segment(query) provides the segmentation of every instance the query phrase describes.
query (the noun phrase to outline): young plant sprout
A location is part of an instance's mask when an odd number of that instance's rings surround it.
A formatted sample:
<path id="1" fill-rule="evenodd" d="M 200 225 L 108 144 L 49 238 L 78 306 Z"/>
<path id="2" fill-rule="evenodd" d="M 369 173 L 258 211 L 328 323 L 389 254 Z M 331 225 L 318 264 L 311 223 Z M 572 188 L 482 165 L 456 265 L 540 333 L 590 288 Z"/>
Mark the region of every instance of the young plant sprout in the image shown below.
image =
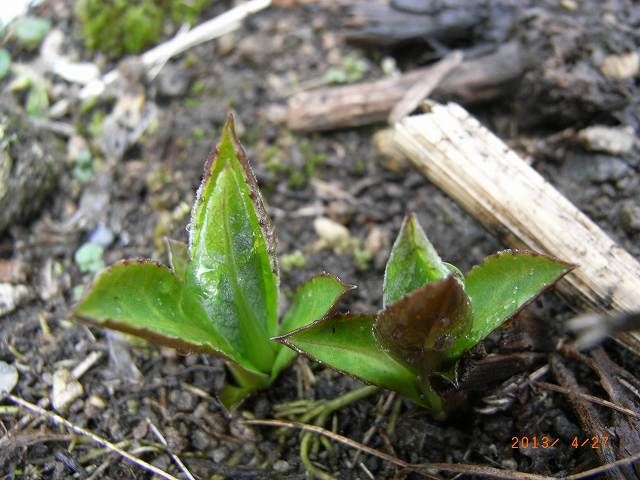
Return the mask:
<path id="1" fill-rule="evenodd" d="M 438 417 L 446 416 L 443 400 L 432 385 L 433 375 L 439 375 L 456 384 L 456 363 L 463 354 L 481 341 L 569 271 L 573 266 L 541 254 L 506 250 L 489 257 L 470 271 L 466 277 L 455 267 L 442 261 L 413 215 L 407 215 L 386 266 L 383 290 L 383 309 L 375 314 L 349 314 L 335 313 L 276 339 L 282 343 L 322 363 L 374 385 L 396 391 L 412 401 L 429 409 Z"/>
<path id="2" fill-rule="evenodd" d="M 226 384 L 219 396 L 226 408 L 235 406 L 250 393 L 268 386 L 295 356 L 295 352 L 271 340 L 275 336 L 299 328 L 327 315 L 339 299 L 352 288 L 334 277 L 324 274 L 312 278 L 298 288 L 282 321 L 278 322 L 278 300 L 279 277 L 275 252 L 275 235 L 263 204 L 254 175 L 234 131 L 234 121 L 230 114 L 224 129 L 221 140 L 205 165 L 204 176 L 192 209 L 188 246 L 181 242 L 168 241 L 171 269 L 150 260 L 122 260 L 100 274 L 87 294 L 74 309 L 74 317 L 82 321 L 132 334 L 181 350 L 206 353 L 225 359 L 235 382 Z"/>

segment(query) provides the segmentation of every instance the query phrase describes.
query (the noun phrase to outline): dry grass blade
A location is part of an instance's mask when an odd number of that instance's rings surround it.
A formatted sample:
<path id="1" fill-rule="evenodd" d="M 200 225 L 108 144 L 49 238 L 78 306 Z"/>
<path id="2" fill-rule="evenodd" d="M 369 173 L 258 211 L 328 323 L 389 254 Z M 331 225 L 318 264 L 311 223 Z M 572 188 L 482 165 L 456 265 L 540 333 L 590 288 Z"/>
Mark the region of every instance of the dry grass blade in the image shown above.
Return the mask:
<path id="1" fill-rule="evenodd" d="M 139 467 L 152 473 L 157 476 L 166 480 L 178 480 L 176 477 L 136 457 L 121 449 L 114 444 L 90 431 L 76 425 L 61 416 L 40 407 L 19 397 L 9 394 L 6 398 L 18 405 L 34 413 L 45 416 L 58 425 L 62 425 L 70 429 L 79 434 L 87 437 L 106 448 L 116 453 Z"/>
<path id="2" fill-rule="evenodd" d="M 635 418 L 640 418 L 640 413 L 634 411 L 598 397 L 579 392 L 572 391 L 561 386 L 545 382 L 539 382 L 537 381 L 532 384 L 541 388 L 565 394 L 566 395 L 575 395 L 589 401 L 615 410 Z"/>
<path id="3" fill-rule="evenodd" d="M 196 480 L 178 456 L 169 449 L 169 446 L 167 441 L 158 428 L 153 424 L 149 418 L 146 418 L 147 423 L 148 423 L 151 430 L 154 435 L 161 443 L 167 450 L 169 454 L 188 480 Z"/>

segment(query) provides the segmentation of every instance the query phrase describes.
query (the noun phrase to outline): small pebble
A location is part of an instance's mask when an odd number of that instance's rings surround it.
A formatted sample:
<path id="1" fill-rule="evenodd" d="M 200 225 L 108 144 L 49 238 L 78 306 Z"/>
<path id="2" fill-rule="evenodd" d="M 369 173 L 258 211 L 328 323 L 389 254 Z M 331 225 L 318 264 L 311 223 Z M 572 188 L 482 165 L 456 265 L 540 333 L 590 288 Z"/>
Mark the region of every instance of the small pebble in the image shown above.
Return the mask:
<path id="1" fill-rule="evenodd" d="M 139 440 L 143 438 L 147 435 L 149 427 L 149 425 L 147 421 L 142 420 L 137 423 L 137 424 L 133 429 L 131 433 L 131 434 L 135 440 Z"/>
<path id="2" fill-rule="evenodd" d="M 165 97 L 179 97 L 185 95 L 189 89 L 190 79 L 190 75 L 188 70 L 181 66 L 173 63 L 167 63 L 160 71 L 157 78 L 158 92 L 161 95 Z"/>
<path id="3" fill-rule="evenodd" d="M 228 456 L 229 453 L 226 447 L 222 446 L 220 447 L 215 449 L 212 453 L 212 458 L 215 463 L 220 463 L 225 460 Z"/>
<path id="4" fill-rule="evenodd" d="M 18 372 L 15 366 L 2 361 L 0 361 L 0 392 L 5 393 L 10 393 L 18 382 Z"/>
<path id="5" fill-rule="evenodd" d="M 204 432 L 200 430 L 195 430 L 191 436 L 191 443 L 193 447 L 197 450 L 204 450 L 210 447 L 211 443 L 209 435 Z"/>
<path id="6" fill-rule="evenodd" d="M 195 406 L 195 402 L 194 395 L 187 391 L 183 390 L 172 390 L 169 394 L 169 400 L 178 410 L 183 411 L 193 411 Z"/>
<path id="7" fill-rule="evenodd" d="M 162 433 L 166 440 L 168 445 L 169 450 L 175 453 L 181 453 L 185 448 L 187 443 L 185 439 L 176 428 L 172 427 L 167 427 Z"/>
<path id="8" fill-rule="evenodd" d="M 290 471 L 291 467 L 287 461 L 283 460 L 277 460 L 273 465 L 273 470 L 276 472 L 281 473 L 285 473 L 289 471 Z"/>
<path id="9" fill-rule="evenodd" d="M 634 234 L 640 232 L 640 205 L 636 204 L 631 201 L 625 201 L 622 205 L 620 212 L 621 220 L 622 225 L 626 232 L 630 234 Z"/>
<path id="10" fill-rule="evenodd" d="M 88 398 L 87 403 L 93 407 L 101 410 L 105 408 L 106 408 L 106 404 L 105 400 L 101 397 L 97 395 L 92 395 Z"/>
<path id="11" fill-rule="evenodd" d="M 91 233 L 89 237 L 89 242 L 99 245 L 106 248 L 112 244 L 114 240 L 114 234 L 110 229 L 100 223 Z"/>
<path id="12" fill-rule="evenodd" d="M 54 372 L 51 396 L 52 405 L 57 411 L 61 412 L 65 411 L 70 404 L 84 393 L 82 385 L 75 379 L 67 369 L 62 368 Z"/>
<path id="13" fill-rule="evenodd" d="M 228 54 L 233 50 L 237 43 L 237 39 L 233 33 L 228 33 L 218 38 L 217 43 L 217 50 L 220 55 L 224 56 Z"/>

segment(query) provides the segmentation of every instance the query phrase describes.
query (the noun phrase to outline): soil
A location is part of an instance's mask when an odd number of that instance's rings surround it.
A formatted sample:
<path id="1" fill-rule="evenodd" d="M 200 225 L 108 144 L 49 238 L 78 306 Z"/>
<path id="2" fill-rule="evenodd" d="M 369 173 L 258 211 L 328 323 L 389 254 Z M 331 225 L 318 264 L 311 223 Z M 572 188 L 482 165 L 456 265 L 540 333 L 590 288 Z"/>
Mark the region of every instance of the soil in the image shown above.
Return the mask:
<path id="1" fill-rule="evenodd" d="M 103 352 L 102 358 L 79 379 L 84 392 L 63 412 L 63 416 L 182 479 L 181 472 L 158 444 L 145 419 L 157 427 L 196 478 L 306 478 L 299 456 L 299 434 L 240 424 L 243 418 L 274 418 L 273 405 L 293 400 L 332 398 L 361 386 L 360 382 L 299 358 L 270 389 L 253 395 L 234 415 L 225 412 L 214 397 L 226 374 L 222 362 L 202 355 L 184 355 L 150 345 L 134 343 L 68 321 L 68 311 L 93 274 L 81 272 L 73 255 L 88 240 L 104 244 L 105 265 L 123 258 L 144 257 L 166 262 L 162 236 L 186 241 L 188 210 L 201 177 L 203 163 L 216 140 L 229 109 L 235 111 L 243 144 L 253 165 L 276 228 L 280 257 L 303 250 L 305 264 L 282 269 L 281 286 L 284 298 L 312 274 L 326 270 L 359 287 L 343 306 L 353 311 L 371 311 L 381 306 L 384 262 L 406 211 L 414 211 L 440 255 L 464 271 L 503 247 L 443 193 L 410 167 L 396 166 L 375 151 L 371 139 L 378 126 L 310 135 L 294 134 L 283 125 L 285 94 L 296 86 L 319 79 L 350 55 L 365 61 L 365 78 L 382 77 L 381 60 L 394 54 L 404 69 L 415 65 L 429 55 L 406 58 L 409 50 L 353 46 L 341 40 L 341 10 L 332 2 L 302 2 L 293 6 L 273 7 L 250 18 L 242 28 L 216 42 L 203 44 L 172 61 L 152 82 L 130 80 L 130 90 L 155 107 L 155 117 L 143 135 L 117 157 L 104 158 L 105 145 L 87 127 L 98 111 L 108 115 L 115 100 L 104 101 L 87 110 L 74 100 L 62 120 L 73 124 L 91 147 L 94 173 L 84 182 L 74 173 L 75 161 L 58 154 L 65 167 L 53 192 L 35 217 L 27 223 L 14 223 L 0 240 L 2 263 L 20 269 L 21 275 L 2 272 L 2 282 L 28 285 L 29 293 L 13 311 L 0 317 L 0 359 L 17 366 L 21 377 L 13 393 L 29 401 L 48 406 L 55 371 L 72 369 L 92 352 Z M 505 35 L 527 42 L 540 60 L 530 69 L 512 94 L 471 111 L 520 153 L 635 257 L 640 259 L 640 151 L 637 143 L 625 153 L 594 152 L 579 141 L 576 131 L 593 124 L 623 125 L 638 133 L 639 78 L 607 79 L 598 68 L 604 56 L 639 50 L 640 7 L 621 1 L 567 3 L 530 7 Z M 441 423 L 407 401 L 402 400 L 395 430 L 388 431 L 391 413 L 380 411 L 389 394 L 385 390 L 340 410 L 335 417 L 336 431 L 359 442 L 378 416 L 383 419 L 368 444 L 412 463 L 442 462 L 471 463 L 562 477 L 600 464 L 592 449 L 570 447 L 572 437 L 587 435 L 563 395 L 533 388 L 527 377 L 535 368 L 471 395 L 460 413 Z M 29 419 L 22 412 L 0 415 L 0 427 L 11 431 L 12 441 L 0 451 L 0 472 L 7 478 L 150 478 L 149 474 L 112 453 L 41 419 Z M 354 468 L 349 466 L 355 451 L 335 443 L 330 451 L 322 449 L 312 459 L 342 479 L 393 478 L 397 467 L 363 454 Z M 312 248 L 318 239 L 312 220 L 324 215 L 344 224 L 358 240 L 377 239 L 372 259 L 363 265 L 353 255 Z M 562 323 L 573 314 L 569 305 L 552 292 L 542 295 L 528 310 L 528 315 L 550 338 L 549 351 L 568 338 Z M 65 32 L 67 50 L 90 62 L 97 57 L 83 49 L 70 0 L 47 0 L 37 10 Z M 512 449 L 513 436 L 544 435 L 561 440 L 555 449 Z M 615 361 L 634 373 L 639 360 L 609 340 L 603 347 Z M 596 395 L 604 396 L 592 371 L 568 361 L 579 381 Z M 509 351 L 504 332 L 496 332 L 482 347 L 489 352 Z M 73 98 L 77 88 L 51 77 L 53 96 Z M 228 9 L 232 2 L 217 2 L 202 15 L 207 19 Z M 27 133 L 19 140 L 27 146 L 37 134 Z M 31 62 L 36 55 L 16 53 Z M 610 411 L 600 411 L 610 426 Z M 466 46 L 457 39 L 449 47 Z"/>

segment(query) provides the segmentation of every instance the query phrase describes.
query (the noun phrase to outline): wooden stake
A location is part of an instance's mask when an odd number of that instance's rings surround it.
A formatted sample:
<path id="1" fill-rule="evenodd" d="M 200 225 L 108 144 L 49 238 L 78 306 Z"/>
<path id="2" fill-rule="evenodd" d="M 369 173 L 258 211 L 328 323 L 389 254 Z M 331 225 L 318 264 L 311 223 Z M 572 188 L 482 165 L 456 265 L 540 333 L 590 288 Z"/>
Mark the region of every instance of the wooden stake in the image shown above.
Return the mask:
<path id="1" fill-rule="evenodd" d="M 396 124 L 392 141 L 394 148 L 404 153 L 426 177 L 452 197 L 469 213 L 510 247 L 532 249 L 578 265 L 576 269 L 561 280 L 558 288 L 597 310 L 640 311 L 640 265 L 637 261 L 514 152 L 457 104 L 450 103 L 446 105 L 431 104 L 429 113 L 404 118 Z M 640 331 L 621 333 L 616 338 L 640 356 Z"/>

